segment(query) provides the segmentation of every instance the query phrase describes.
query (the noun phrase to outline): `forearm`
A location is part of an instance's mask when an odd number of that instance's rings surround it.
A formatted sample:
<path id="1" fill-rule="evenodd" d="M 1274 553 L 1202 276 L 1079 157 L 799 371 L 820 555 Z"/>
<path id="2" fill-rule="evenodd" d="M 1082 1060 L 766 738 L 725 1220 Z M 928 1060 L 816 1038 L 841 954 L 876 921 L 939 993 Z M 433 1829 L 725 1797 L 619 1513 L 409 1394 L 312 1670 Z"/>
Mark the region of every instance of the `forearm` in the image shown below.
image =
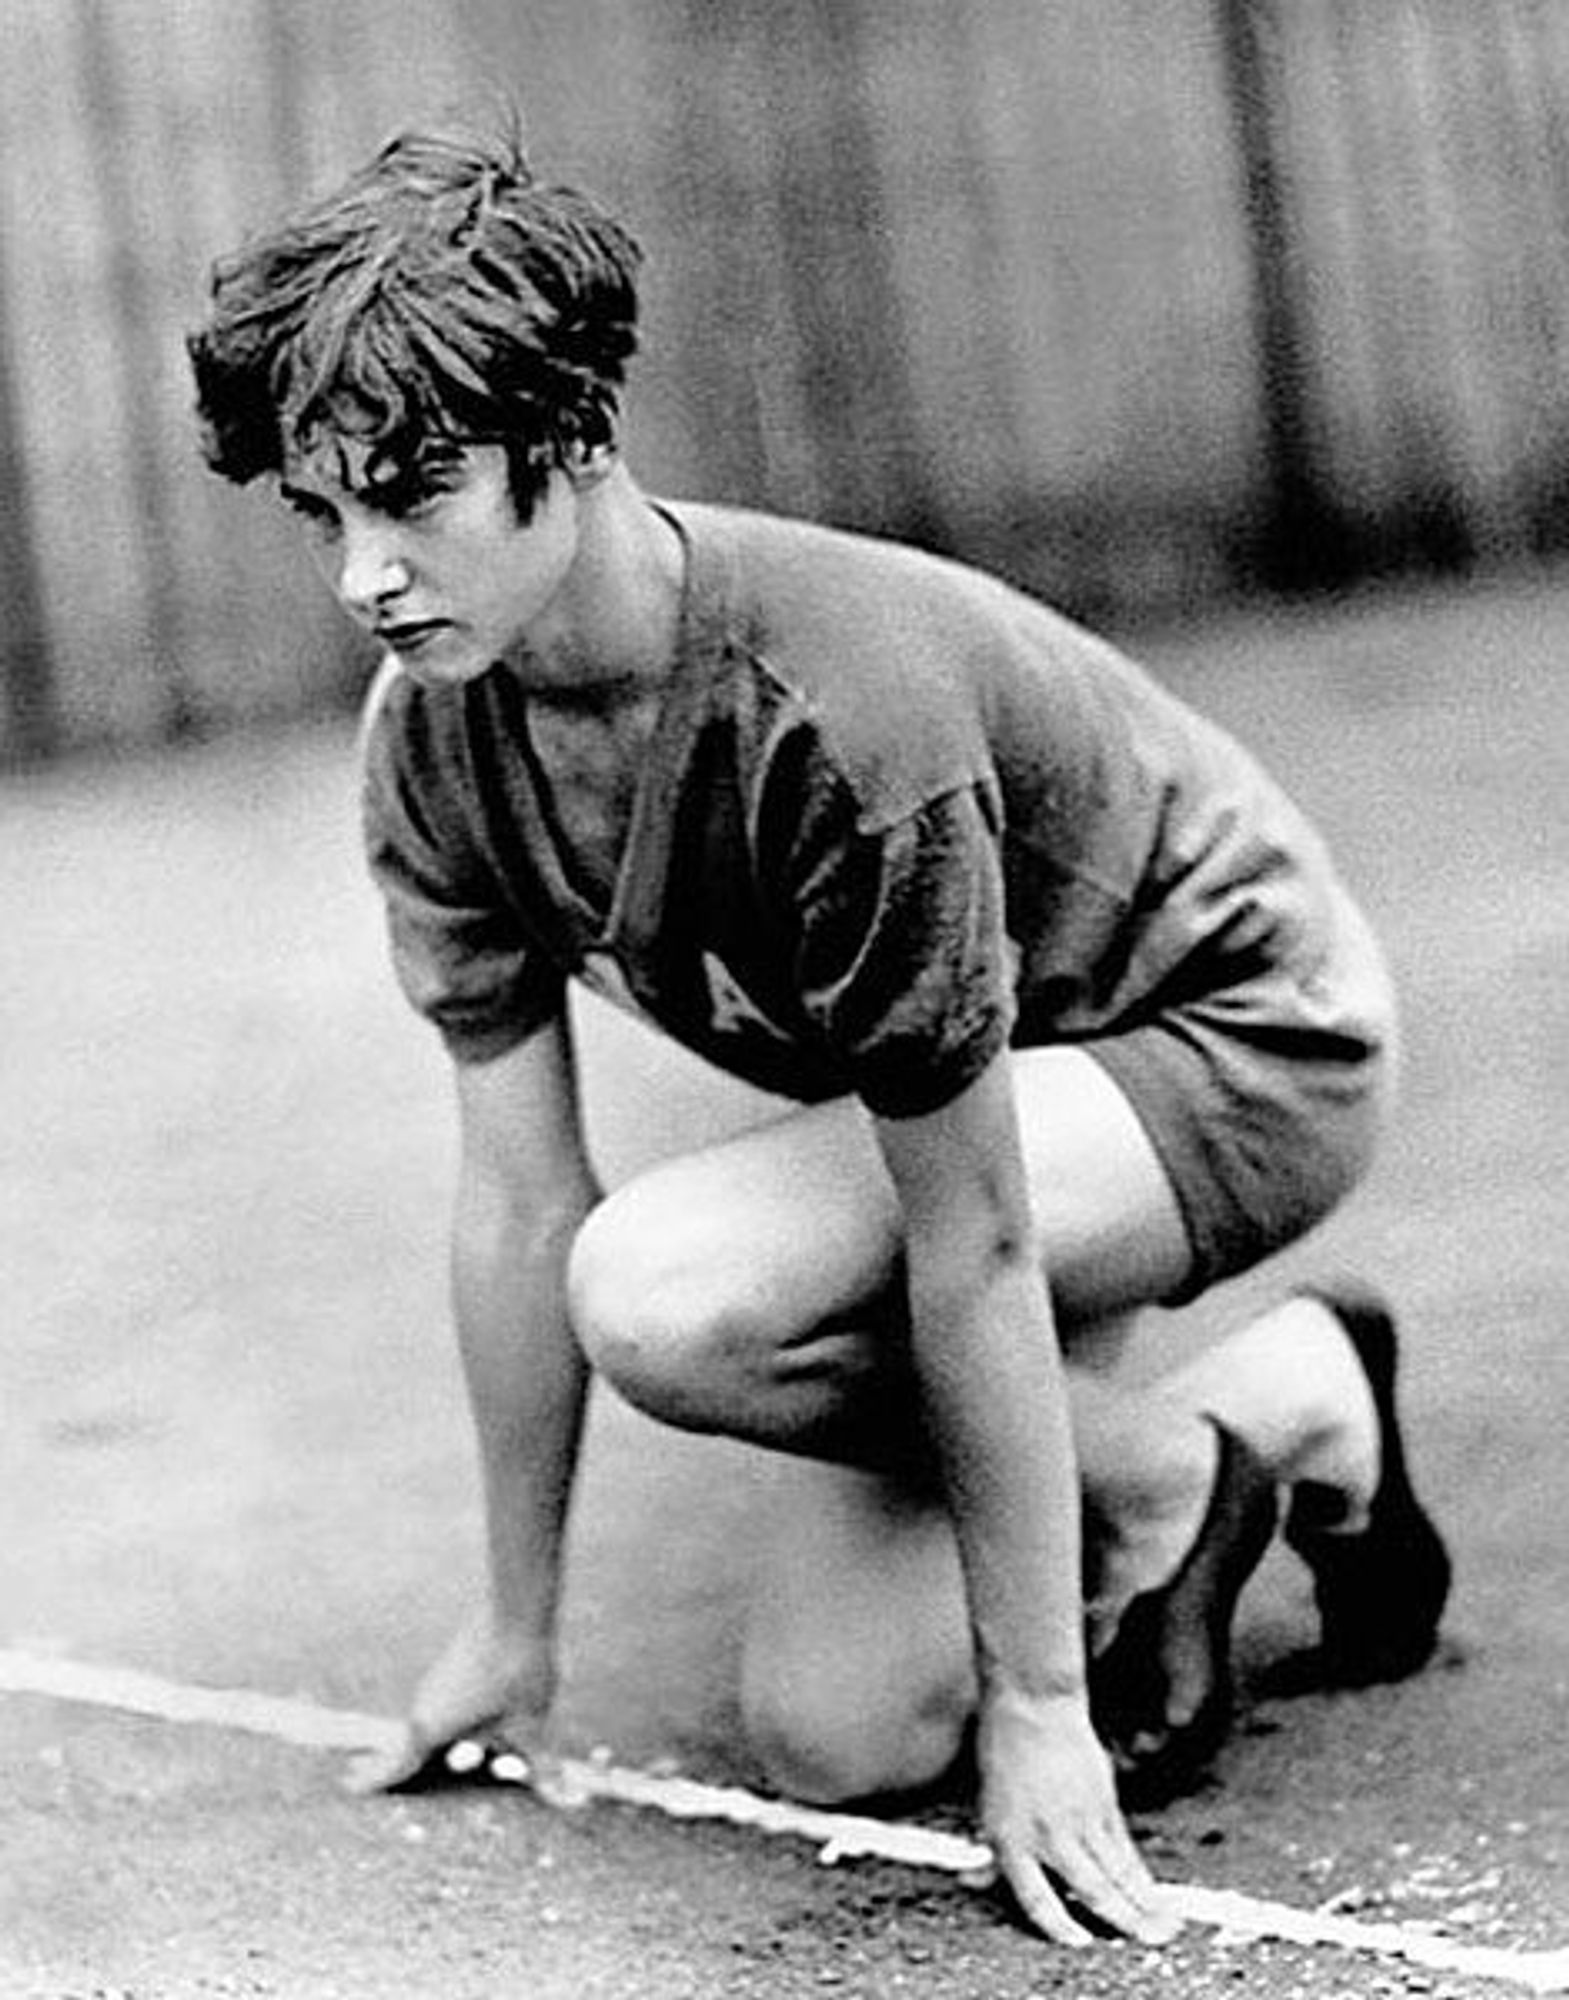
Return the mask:
<path id="1" fill-rule="evenodd" d="M 500 1620 L 540 1638 L 551 1635 L 559 1593 L 562 1547 L 586 1401 L 588 1369 L 567 1319 L 564 1276 L 571 1243 L 592 1201 L 592 1189 L 572 1175 L 547 1203 L 524 1212 L 480 1173 L 469 1172 L 460 1187 L 453 1242 L 454 1312 L 479 1453 L 492 1610 Z"/>
<path id="2" fill-rule="evenodd" d="M 1155 1942 L 1173 1934 L 1117 1809 L 1113 1774 L 1088 1712 L 1083 1624 L 1078 1475 L 1061 1357 L 1030 1209 L 1006 1051 L 957 1099 L 919 1120 L 880 1122 L 879 1137 L 903 1210 L 912 1356 L 930 1437 L 938 1456 L 963 1567 L 981 1697 L 977 1748 L 982 1817 L 1000 1867 L 1030 1920 L 1049 1935 L 1080 1944 L 1089 1934 L 1067 1909 L 1047 1873 L 1115 1929 Z"/>
<path id="3" fill-rule="evenodd" d="M 1085 1684 L 1078 1479 L 1063 1372 L 1046 1286 L 1026 1247 L 989 1260 L 969 1283 L 963 1282 L 964 1261 L 936 1248 L 928 1261 L 913 1245 L 910 1270 L 912 1356 L 960 1547 L 981 1689 L 987 1700 L 1011 1693 L 1030 1698 L 1082 1693 Z"/>

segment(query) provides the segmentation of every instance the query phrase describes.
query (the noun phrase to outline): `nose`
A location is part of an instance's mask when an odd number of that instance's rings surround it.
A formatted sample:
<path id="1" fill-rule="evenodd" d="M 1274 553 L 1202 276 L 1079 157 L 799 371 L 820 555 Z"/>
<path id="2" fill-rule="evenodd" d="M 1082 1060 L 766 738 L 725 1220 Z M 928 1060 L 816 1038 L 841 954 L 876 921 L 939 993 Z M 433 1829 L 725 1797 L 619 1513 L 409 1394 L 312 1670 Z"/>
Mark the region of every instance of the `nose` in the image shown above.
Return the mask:
<path id="1" fill-rule="evenodd" d="M 347 610 L 358 618 L 373 618 L 410 588 L 409 565 L 397 546 L 395 524 L 373 520 L 344 522 L 339 553 L 338 595 Z"/>

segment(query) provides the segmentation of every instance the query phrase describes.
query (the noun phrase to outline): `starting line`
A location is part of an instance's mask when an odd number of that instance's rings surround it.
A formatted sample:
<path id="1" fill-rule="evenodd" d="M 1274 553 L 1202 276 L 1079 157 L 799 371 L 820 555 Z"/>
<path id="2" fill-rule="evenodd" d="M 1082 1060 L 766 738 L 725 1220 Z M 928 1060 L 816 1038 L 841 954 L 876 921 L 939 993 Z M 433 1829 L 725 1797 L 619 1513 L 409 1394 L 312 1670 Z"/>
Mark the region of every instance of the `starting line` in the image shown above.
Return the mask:
<path id="1" fill-rule="evenodd" d="M 980 1843 L 935 1829 L 828 1811 L 757 1796 L 744 1788 L 716 1786 L 629 1769 L 593 1759 L 558 1761 L 549 1782 L 536 1787 L 555 1806 L 575 1806 L 602 1799 L 655 1810 L 677 1819 L 711 1819 L 814 1842 L 824 1865 L 861 1856 L 942 1872 L 979 1885 L 993 1876 L 991 1851 Z M 181 1724 L 202 1724 L 256 1734 L 306 1748 L 350 1751 L 393 1747 L 402 1740 L 402 1725 L 385 1717 L 239 1689 L 210 1689 L 131 1670 L 0 1648 L 0 1694 L 26 1694 L 120 1710 Z M 1168 1885 L 1164 1892 L 1177 1915 L 1237 1939 L 1286 1941 L 1394 1958 L 1440 1972 L 1503 1981 L 1539 1994 L 1569 1994 L 1569 1948 L 1529 1951 L 1471 1944 L 1391 1922 L 1369 1922 L 1193 1885 Z M 519 1759 L 518 1783 L 527 1782 Z"/>

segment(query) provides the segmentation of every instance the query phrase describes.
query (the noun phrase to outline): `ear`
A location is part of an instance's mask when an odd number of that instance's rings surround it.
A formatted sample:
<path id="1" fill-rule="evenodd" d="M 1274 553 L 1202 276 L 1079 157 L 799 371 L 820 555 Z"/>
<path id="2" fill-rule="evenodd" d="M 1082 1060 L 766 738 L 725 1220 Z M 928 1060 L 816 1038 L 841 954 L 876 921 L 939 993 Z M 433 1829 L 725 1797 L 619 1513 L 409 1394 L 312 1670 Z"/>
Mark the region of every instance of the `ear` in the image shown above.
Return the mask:
<path id="1" fill-rule="evenodd" d="M 603 482 L 617 465 L 619 455 L 615 443 L 608 439 L 588 445 L 579 442 L 572 445 L 566 458 L 564 467 L 574 486 L 581 490 L 586 490 Z"/>

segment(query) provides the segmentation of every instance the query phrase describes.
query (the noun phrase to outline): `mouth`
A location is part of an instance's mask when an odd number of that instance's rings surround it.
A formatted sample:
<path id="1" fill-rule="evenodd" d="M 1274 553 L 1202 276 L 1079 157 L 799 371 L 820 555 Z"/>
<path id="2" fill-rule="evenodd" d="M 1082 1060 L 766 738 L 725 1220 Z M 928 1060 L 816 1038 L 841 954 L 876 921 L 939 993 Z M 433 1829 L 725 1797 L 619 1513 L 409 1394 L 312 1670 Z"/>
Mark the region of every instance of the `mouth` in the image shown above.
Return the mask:
<path id="1" fill-rule="evenodd" d="M 381 644 L 401 655 L 416 653 L 441 634 L 450 629 L 445 620 L 412 620 L 380 624 L 374 628 L 374 635 Z"/>

